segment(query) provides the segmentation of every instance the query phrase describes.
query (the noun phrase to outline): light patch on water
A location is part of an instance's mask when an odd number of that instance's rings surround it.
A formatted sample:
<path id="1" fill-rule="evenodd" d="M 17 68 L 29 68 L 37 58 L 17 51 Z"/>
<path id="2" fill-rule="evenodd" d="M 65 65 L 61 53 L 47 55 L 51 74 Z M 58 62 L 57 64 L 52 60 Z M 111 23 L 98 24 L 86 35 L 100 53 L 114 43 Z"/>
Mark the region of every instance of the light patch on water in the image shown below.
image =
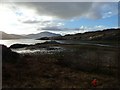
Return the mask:
<path id="1" fill-rule="evenodd" d="M 51 54 L 56 52 L 60 52 L 66 49 L 62 48 L 63 47 L 47 47 L 49 48 L 45 48 L 33 49 L 31 49 L 33 50 L 24 48 L 16 49 L 12 49 L 12 51 L 22 54 L 34 54 L 38 53 L 43 54 Z"/>
<path id="2" fill-rule="evenodd" d="M 27 39 L 11 39 L 9 40 L 0 40 L 0 44 L 3 44 L 7 46 L 8 47 L 9 47 L 14 44 L 28 44 L 29 45 L 39 43 L 43 43 L 47 41 L 50 41 L 48 40 L 41 40 Z"/>
<path id="3" fill-rule="evenodd" d="M 18 53 L 31 53 L 40 52 L 42 50 L 11 50 Z"/>

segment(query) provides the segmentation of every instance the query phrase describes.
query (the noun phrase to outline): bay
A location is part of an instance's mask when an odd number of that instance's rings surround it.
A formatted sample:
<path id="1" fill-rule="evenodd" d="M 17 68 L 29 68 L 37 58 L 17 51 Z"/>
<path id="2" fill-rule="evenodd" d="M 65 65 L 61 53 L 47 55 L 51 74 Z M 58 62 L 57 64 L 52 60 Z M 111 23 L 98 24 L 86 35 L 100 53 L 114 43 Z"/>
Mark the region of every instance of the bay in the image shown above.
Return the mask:
<path id="1" fill-rule="evenodd" d="M 9 47 L 14 44 L 31 44 L 42 43 L 50 40 L 41 40 L 27 39 L 11 39 L 9 40 L 0 40 L 0 44 L 7 45 L 5 46 Z"/>

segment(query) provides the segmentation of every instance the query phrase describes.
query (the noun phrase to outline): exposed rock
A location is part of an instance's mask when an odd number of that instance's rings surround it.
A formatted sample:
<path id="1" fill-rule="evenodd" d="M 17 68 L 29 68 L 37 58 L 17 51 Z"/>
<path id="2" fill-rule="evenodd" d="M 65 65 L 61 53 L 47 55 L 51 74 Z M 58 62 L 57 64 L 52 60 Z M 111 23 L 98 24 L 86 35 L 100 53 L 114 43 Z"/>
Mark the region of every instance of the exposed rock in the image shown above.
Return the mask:
<path id="1" fill-rule="evenodd" d="M 18 48 L 22 48 L 30 46 L 31 45 L 23 44 L 14 44 L 9 47 L 15 49 Z"/>
<path id="2" fill-rule="evenodd" d="M 62 44 L 56 41 L 47 41 L 42 44 Z"/>
<path id="3" fill-rule="evenodd" d="M 47 37 L 43 37 L 38 39 L 36 40 L 49 40 L 49 38 Z"/>

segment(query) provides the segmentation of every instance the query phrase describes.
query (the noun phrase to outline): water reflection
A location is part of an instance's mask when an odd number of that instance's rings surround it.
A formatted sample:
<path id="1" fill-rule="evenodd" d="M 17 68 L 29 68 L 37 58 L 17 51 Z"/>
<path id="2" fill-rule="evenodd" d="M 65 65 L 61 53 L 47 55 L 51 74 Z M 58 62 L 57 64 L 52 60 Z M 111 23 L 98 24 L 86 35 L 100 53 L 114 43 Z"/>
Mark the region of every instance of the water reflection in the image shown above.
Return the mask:
<path id="1" fill-rule="evenodd" d="M 41 40 L 27 39 L 13 39 L 11 40 L 0 40 L 0 44 L 3 44 L 7 46 L 8 47 L 9 47 L 14 44 L 30 44 L 43 43 L 47 41 L 51 41 L 49 40 Z M 60 43 L 67 44 L 79 44 L 90 45 L 103 46 L 109 47 L 114 46 L 109 43 L 108 44 L 106 43 L 107 44 L 103 43 L 96 42 L 88 41 L 74 40 L 54 40 Z"/>
<path id="2" fill-rule="evenodd" d="M 65 48 L 61 47 L 56 46 L 58 47 L 54 46 L 52 47 L 42 48 L 40 48 L 36 49 L 38 48 L 34 49 L 26 48 L 12 49 L 12 51 L 22 54 L 38 54 L 36 53 L 41 54 L 52 54 L 56 52 L 60 52 L 66 49 Z"/>
<path id="3" fill-rule="evenodd" d="M 47 41 L 49 40 L 41 40 L 27 39 L 13 39 L 9 40 L 0 40 L 0 44 L 3 44 L 7 46 L 8 47 L 9 47 L 14 44 L 29 44 L 42 43 Z"/>

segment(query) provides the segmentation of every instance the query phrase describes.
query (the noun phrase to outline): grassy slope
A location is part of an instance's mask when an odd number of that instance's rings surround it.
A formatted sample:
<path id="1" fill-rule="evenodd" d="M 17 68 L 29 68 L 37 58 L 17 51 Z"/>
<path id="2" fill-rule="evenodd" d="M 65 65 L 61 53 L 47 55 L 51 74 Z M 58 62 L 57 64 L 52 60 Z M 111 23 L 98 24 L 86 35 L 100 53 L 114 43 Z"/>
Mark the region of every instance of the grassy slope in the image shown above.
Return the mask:
<path id="1" fill-rule="evenodd" d="M 108 42 L 119 42 L 120 40 L 120 29 L 119 28 L 117 29 L 107 29 L 100 31 L 87 32 L 83 33 L 71 34 L 72 35 L 69 34 L 64 36 L 52 37 L 49 39 L 60 40 L 78 40 L 89 41 L 93 41 Z"/>
<path id="2" fill-rule="evenodd" d="M 114 73 L 114 68 L 117 69 L 117 68 L 113 66 L 117 64 L 111 64 L 110 62 L 111 67 L 106 67 L 113 71 L 113 75 L 112 73 L 100 72 L 96 72 L 95 68 L 91 71 L 85 69 L 86 65 L 84 61 L 88 61 L 89 64 L 94 66 L 91 62 L 98 61 L 97 59 L 102 60 L 104 60 L 103 61 L 107 59 L 110 60 L 117 60 L 116 58 L 117 56 L 118 48 L 101 47 L 88 45 L 60 45 L 63 47 L 67 48 L 67 51 L 50 55 L 38 55 L 40 54 L 32 55 L 27 55 L 21 56 L 20 61 L 19 59 L 18 63 L 11 64 L 9 63 L 5 63 L 3 66 L 3 87 L 31 87 L 44 88 L 53 87 L 53 88 L 57 87 L 66 88 L 64 87 L 70 88 L 74 87 L 75 88 L 91 88 L 91 81 L 93 77 L 97 78 L 98 82 L 98 88 L 103 88 L 107 87 L 109 88 L 118 87 L 118 81 L 117 74 L 116 70 Z M 83 65 L 84 69 L 80 67 Z"/>

